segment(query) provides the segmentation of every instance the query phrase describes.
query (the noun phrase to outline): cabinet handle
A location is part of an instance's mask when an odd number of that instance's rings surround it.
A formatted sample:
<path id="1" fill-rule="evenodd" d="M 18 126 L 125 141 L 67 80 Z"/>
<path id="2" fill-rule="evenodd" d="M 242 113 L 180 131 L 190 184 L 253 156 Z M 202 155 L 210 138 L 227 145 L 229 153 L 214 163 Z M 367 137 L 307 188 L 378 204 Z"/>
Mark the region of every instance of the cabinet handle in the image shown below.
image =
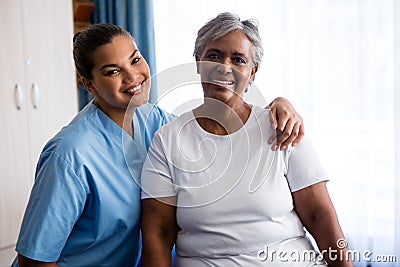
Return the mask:
<path id="1" fill-rule="evenodd" d="M 39 91 L 39 87 L 38 85 L 34 83 L 31 88 L 31 98 L 32 104 L 34 109 L 37 109 L 39 107 L 40 99 Z"/>
<path id="2" fill-rule="evenodd" d="M 23 104 L 23 90 L 21 85 L 20 84 L 16 84 L 14 90 L 14 101 L 17 109 L 20 110 L 22 108 Z"/>

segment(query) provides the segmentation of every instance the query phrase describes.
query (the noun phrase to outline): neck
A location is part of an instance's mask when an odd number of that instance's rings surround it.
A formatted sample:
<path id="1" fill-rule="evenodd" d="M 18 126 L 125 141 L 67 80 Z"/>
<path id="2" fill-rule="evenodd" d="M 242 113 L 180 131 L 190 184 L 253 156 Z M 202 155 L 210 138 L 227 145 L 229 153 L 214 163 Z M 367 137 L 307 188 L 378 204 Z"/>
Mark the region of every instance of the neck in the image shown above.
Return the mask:
<path id="1" fill-rule="evenodd" d="M 135 109 L 134 107 L 129 107 L 126 109 L 115 109 L 111 111 L 107 109 L 103 109 L 101 105 L 98 102 L 94 101 L 93 104 L 95 105 L 101 110 L 113 121 L 129 135 L 133 138 L 134 137 L 134 133 L 132 121 L 134 115 Z"/>
<path id="2" fill-rule="evenodd" d="M 214 99 L 212 98 L 204 98 L 204 104 L 193 110 L 195 116 L 197 121 L 202 128 L 208 132 L 218 135 L 226 135 L 235 132 L 241 128 L 246 122 L 249 116 L 251 111 L 251 107 L 246 103 L 242 101 L 239 103 L 235 103 L 235 105 L 230 105 Z"/>

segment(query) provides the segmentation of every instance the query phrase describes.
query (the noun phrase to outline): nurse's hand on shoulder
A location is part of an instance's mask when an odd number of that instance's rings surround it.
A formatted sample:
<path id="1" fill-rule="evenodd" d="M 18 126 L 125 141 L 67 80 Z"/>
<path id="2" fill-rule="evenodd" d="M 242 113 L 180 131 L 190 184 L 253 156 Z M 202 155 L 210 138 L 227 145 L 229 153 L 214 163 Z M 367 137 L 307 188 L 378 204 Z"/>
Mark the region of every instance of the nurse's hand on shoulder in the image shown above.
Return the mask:
<path id="1" fill-rule="evenodd" d="M 271 120 L 273 125 L 276 130 L 274 135 L 269 138 L 269 143 L 274 143 L 272 146 L 272 150 L 278 149 L 283 150 L 291 144 L 293 146 L 297 145 L 300 142 L 304 135 L 304 126 L 303 119 L 288 100 L 282 97 L 278 97 L 273 100 L 266 108 L 271 110 Z"/>
<path id="2" fill-rule="evenodd" d="M 22 254 L 18 254 L 18 266 L 21 267 L 59 267 L 59 265 L 55 262 L 42 262 L 34 260 L 31 259 L 21 255 Z"/>

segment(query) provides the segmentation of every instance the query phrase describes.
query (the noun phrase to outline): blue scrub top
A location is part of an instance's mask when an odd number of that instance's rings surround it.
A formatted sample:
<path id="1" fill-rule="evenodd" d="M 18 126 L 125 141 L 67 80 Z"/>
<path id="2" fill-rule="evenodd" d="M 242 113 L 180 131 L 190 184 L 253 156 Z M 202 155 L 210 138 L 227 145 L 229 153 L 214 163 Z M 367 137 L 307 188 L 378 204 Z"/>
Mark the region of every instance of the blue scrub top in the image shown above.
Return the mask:
<path id="1" fill-rule="evenodd" d="M 141 251 L 140 218 L 140 188 L 138 184 L 144 159 L 154 133 L 158 129 L 173 117 L 156 106 L 146 104 L 136 109 L 133 122 L 135 134 L 134 141 L 116 124 L 92 103 L 89 103 L 74 119 L 46 144 L 38 162 L 35 181 L 24 217 L 16 248 L 17 252 L 31 259 L 47 262 L 56 262 L 61 266 L 137 266 Z"/>

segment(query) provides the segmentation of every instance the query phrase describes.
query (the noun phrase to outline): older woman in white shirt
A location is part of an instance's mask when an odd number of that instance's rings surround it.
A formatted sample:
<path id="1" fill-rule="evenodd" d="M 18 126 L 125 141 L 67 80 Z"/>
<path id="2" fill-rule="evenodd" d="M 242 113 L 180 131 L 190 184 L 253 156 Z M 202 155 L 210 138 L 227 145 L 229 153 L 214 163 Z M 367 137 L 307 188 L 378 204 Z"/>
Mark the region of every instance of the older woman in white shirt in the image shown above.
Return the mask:
<path id="1" fill-rule="evenodd" d="M 185 113 L 173 122 L 161 128 L 154 136 L 142 173 L 142 200 L 143 266 L 169 266 L 171 259 L 170 250 L 176 242 L 175 266 L 312 266 L 317 265 L 352 266 L 352 262 L 345 259 L 347 248 L 338 243 L 344 237 L 326 187 L 327 176 L 309 142 L 305 140 L 294 148 L 287 148 L 283 151 L 273 151 L 267 141 L 274 128 L 268 124 L 268 110 L 247 104 L 243 99 L 243 94 L 254 79 L 264 53 L 256 24 L 250 20 L 242 21 L 234 14 L 222 13 L 199 29 L 194 52 L 197 64 L 197 70 L 201 77 L 205 103 L 189 112 Z M 303 227 L 307 228 L 316 240 L 320 251 L 330 251 L 319 257 L 307 238 Z"/>

